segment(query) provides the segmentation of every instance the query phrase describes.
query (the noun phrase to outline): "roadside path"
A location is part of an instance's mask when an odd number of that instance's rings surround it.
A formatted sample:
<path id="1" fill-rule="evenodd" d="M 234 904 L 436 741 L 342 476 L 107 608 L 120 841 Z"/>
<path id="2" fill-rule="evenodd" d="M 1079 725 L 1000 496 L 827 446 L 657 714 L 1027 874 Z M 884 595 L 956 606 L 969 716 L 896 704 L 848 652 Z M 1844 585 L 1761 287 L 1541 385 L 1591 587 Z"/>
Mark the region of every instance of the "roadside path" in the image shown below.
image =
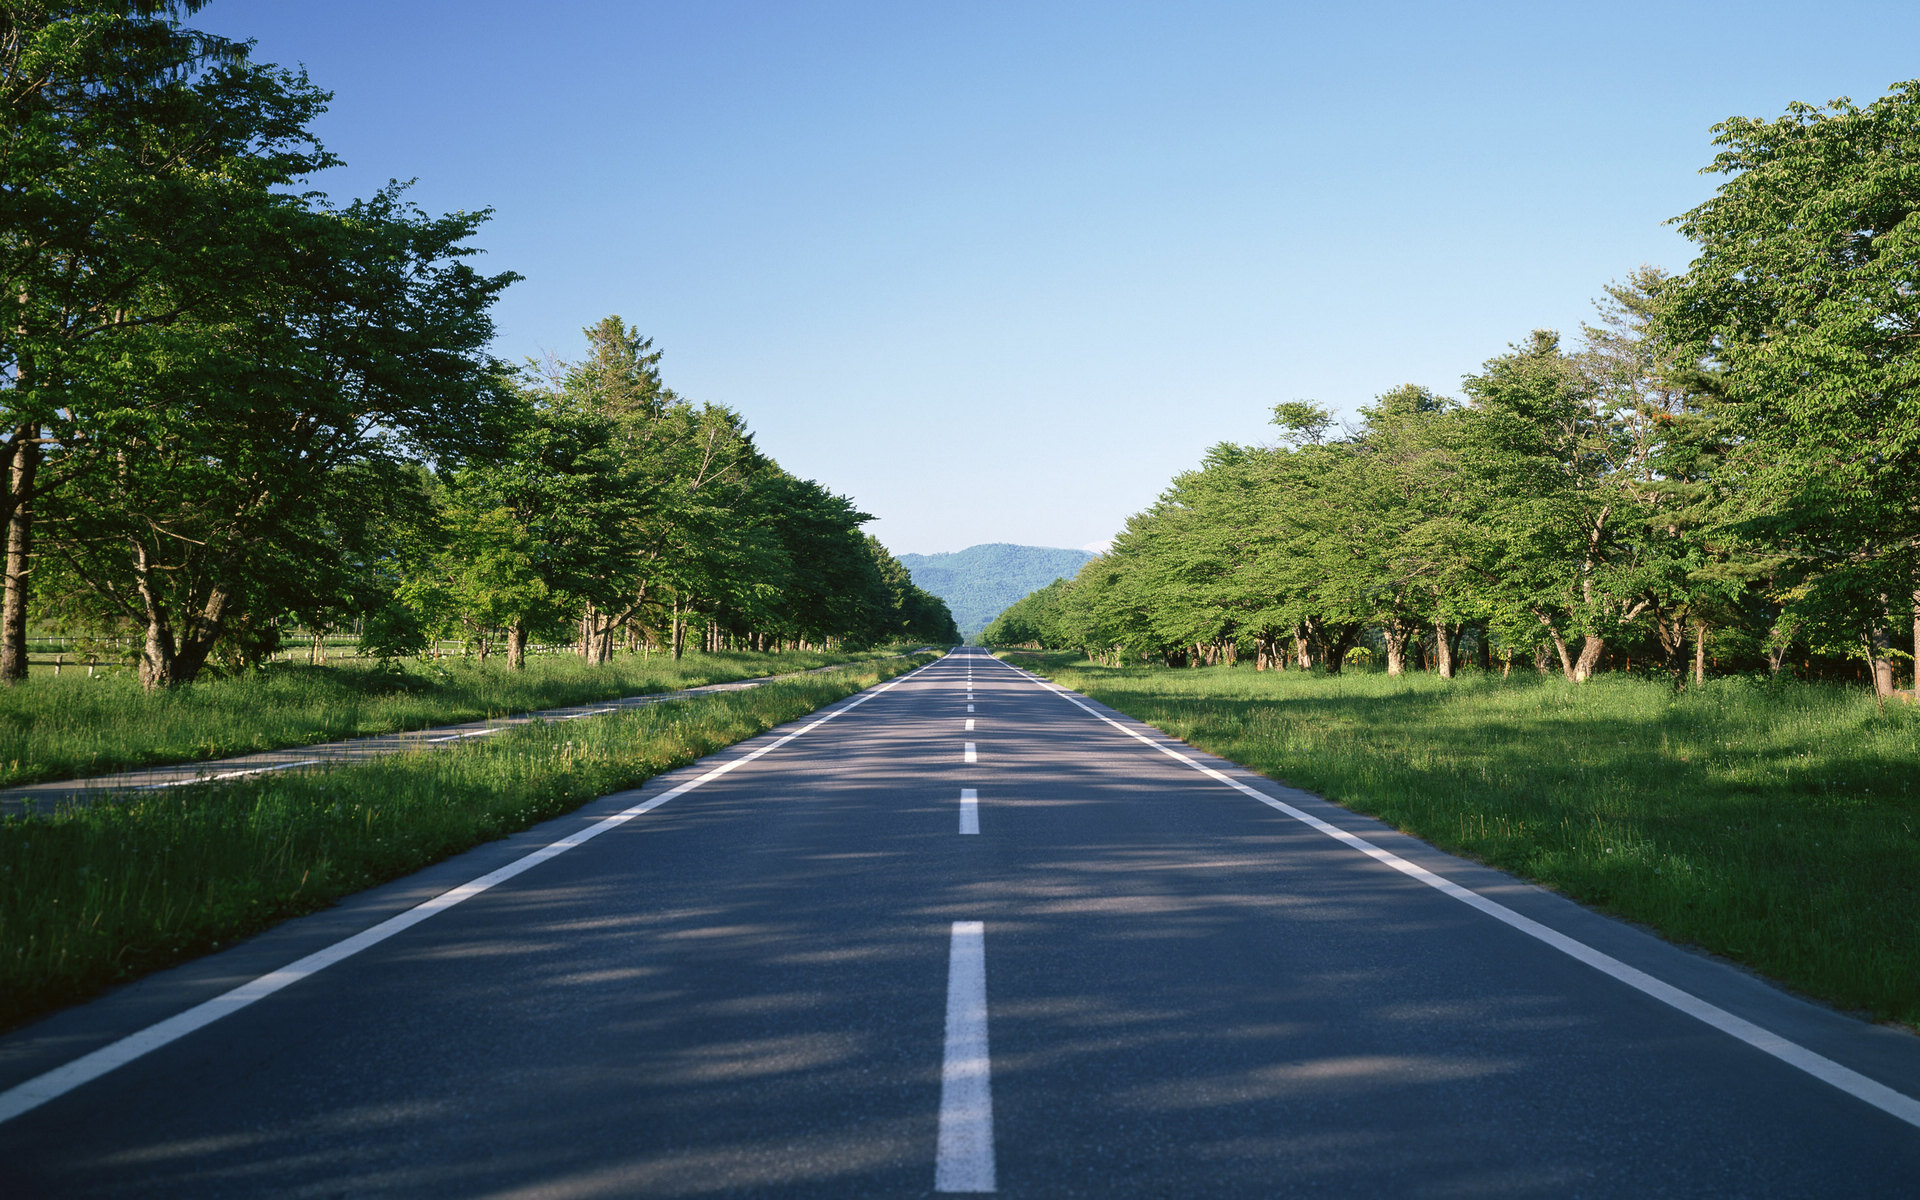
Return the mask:
<path id="1" fill-rule="evenodd" d="M 971 652 L 960 652 L 681 770 L 0 1038 L 0 1196 L 892 1196 L 995 1191 L 1013 1196 L 1782 1196 L 1910 1194 L 1920 1174 L 1920 1127 L 1905 1113 L 1920 1085 L 1920 1040 L 1791 997 L 1755 978 L 1183 745 L 1127 717 Z M 1766 1044 L 1706 1019 L 1728 1014 Z"/>
<path id="2" fill-rule="evenodd" d="M 773 682 L 858 664 L 848 662 L 779 675 L 752 678 L 521 713 L 454 724 L 255 752 L 228 758 L 151 766 L 105 775 L 42 782 L 0 789 L 0 815 L 16 815 L 66 802 L 88 803 L 111 794 L 137 793 L 308 767 L 346 764 L 380 756 L 416 750 L 444 748 L 535 721 L 566 721 L 676 700 L 756 687 Z"/>

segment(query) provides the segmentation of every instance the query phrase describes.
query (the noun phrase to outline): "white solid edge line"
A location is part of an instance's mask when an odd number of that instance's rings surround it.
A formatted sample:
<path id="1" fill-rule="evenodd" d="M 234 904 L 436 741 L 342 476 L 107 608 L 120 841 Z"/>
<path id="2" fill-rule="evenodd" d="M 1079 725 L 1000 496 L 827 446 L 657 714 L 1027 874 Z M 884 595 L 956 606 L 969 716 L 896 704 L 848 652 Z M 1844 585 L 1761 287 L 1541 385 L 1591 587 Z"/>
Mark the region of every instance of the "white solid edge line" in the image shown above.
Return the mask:
<path id="1" fill-rule="evenodd" d="M 979 1193 L 996 1191 L 984 954 L 984 924 L 978 921 L 956 921 L 952 925 L 934 1191 Z"/>
<path id="2" fill-rule="evenodd" d="M 979 834 L 977 789 L 961 789 L 959 821 L 959 834 L 964 835 L 975 835 Z"/>
<path id="3" fill-rule="evenodd" d="M 430 743 L 438 743 L 487 736 L 498 732 L 498 728 L 489 728 L 450 735 L 426 739 Z"/>
<path id="4" fill-rule="evenodd" d="M 353 935 L 49 1071 L 0 1093 L 0 1123 L 6 1122 L 372 946 L 637 817 L 765 755 L 913 677 L 923 666 L 867 691 L 796 730 L 760 748 L 712 768 L 701 775 L 447 891 Z"/>
<path id="5" fill-rule="evenodd" d="M 286 763 L 239 769 L 206 776 L 198 776 L 146 785 L 131 789 L 135 791 L 160 790 L 211 782 L 222 781 L 258 774 L 282 771 L 317 764 L 322 760 L 310 759 Z"/>
<path id="6" fill-rule="evenodd" d="M 1920 1128 L 1920 1100 L 1895 1090 L 1750 1021 L 1740 1017 L 1381 848 L 1366 840 L 1275 798 L 1148 737 L 1094 710 L 1066 689 L 1029 673 L 1030 679 L 1116 729 L 1174 759 L 1286 815 L 1629 986 L 1834 1087 L 1910 1125 Z"/>

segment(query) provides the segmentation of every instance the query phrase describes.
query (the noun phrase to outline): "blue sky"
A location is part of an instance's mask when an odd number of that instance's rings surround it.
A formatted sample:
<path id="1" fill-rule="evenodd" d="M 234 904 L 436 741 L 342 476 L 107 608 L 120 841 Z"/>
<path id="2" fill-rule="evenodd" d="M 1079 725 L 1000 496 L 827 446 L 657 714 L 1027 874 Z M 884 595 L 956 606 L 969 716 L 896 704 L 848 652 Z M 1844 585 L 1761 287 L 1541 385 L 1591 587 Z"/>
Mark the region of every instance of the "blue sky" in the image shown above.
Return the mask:
<path id="1" fill-rule="evenodd" d="M 1604 284 L 1643 262 L 1684 270 L 1689 246 L 1664 222 L 1709 195 L 1710 125 L 1732 114 L 1777 116 L 1791 100 L 1872 99 L 1920 70 L 1920 5 L 1902 4 L 975 4 L 717 3 L 215 0 L 193 23 L 257 41 L 260 59 L 304 66 L 336 97 L 318 132 L 349 165 L 316 181 L 343 199 L 402 177 L 430 210 L 493 208 L 483 264 L 524 274 L 497 309 L 502 355 L 577 354 L 582 326 L 616 312 L 655 338 L 677 391 L 738 408 L 783 466 L 855 497 L 896 552 L 937 552 L 990 540 L 1077 547 L 1106 538 L 1216 441 L 1267 441 L 1272 404 L 1311 398 L 1345 413 L 1403 381 L 1456 392 L 1460 377 L 1537 326 L 1575 330 Z"/>

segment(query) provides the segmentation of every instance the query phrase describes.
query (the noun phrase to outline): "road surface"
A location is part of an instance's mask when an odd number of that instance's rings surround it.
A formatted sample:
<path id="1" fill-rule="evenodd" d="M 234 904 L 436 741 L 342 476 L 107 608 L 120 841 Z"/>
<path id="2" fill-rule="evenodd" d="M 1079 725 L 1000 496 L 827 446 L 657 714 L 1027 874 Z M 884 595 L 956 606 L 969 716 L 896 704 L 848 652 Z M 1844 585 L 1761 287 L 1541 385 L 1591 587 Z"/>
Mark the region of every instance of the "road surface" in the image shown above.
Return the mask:
<path id="1" fill-rule="evenodd" d="M 1920 1040 L 1803 1003 L 1743 974 L 1207 756 L 968 650 L 698 764 L 0 1039 L 0 1196 L 903 1196 L 995 1190 L 1009 1196 L 1892 1196 L 1920 1190 Z"/>

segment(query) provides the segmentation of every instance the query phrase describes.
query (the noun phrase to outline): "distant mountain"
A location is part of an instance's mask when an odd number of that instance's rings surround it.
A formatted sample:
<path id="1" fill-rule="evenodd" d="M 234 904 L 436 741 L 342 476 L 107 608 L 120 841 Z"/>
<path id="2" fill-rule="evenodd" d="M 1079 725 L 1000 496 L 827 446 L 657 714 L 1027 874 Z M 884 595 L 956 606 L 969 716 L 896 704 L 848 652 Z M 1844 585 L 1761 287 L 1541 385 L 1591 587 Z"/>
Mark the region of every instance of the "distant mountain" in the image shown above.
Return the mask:
<path id="1" fill-rule="evenodd" d="M 994 543 L 973 546 L 957 552 L 926 555 L 900 554 L 895 557 L 907 568 L 916 585 L 946 600 L 963 636 L 971 637 L 982 631 L 994 617 L 1023 596 L 1063 576 L 1070 576 L 1095 555 L 1083 550 Z"/>

